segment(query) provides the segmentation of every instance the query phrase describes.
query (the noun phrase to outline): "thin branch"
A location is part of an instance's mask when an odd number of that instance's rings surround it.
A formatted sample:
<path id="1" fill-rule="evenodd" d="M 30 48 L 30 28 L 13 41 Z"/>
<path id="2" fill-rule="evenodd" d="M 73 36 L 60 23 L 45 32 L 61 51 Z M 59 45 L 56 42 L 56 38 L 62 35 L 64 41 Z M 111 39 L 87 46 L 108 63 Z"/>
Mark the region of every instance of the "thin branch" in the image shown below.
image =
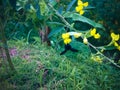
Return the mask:
<path id="1" fill-rule="evenodd" d="M 77 31 L 75 28 L 71 27 L 71 26 L 65 19 L 60 13 L 59 15 L 59 12 L 55 9 L 54 8 L 51 4 L 48 3 L 48 7 L 49 5 L 53 11 L 54 11 L 56 15 L 60 17 L 67 27 L 73 30 Z"/>
<path id="2" fill-rule="evenodd" d="M 50 4 L 48 2 L 48 6 L 50 6 L 52 10 L 56 13 L 57 17 L 58 15 L 66 25 L 67 27 L 73 30 L 77 31 L 75 28 L 71 27 L 71 26 L 65 19 L 61 14 L 60 15 L 56 9 L 54 9 L 54 7 Z M 98 52 L 100 53 L 100 55 L 104 57 L 115 66 L 119 68 L 120 68 L 120 66 L 113 62 L 113 60 L 101 53 L 97 48 L 98 47 L 96 47 L 89 42 L 88 41 L 88 45 L 92 47 Z M 81 37 L 82 39 L 84 38 L 82 37 Z"/>

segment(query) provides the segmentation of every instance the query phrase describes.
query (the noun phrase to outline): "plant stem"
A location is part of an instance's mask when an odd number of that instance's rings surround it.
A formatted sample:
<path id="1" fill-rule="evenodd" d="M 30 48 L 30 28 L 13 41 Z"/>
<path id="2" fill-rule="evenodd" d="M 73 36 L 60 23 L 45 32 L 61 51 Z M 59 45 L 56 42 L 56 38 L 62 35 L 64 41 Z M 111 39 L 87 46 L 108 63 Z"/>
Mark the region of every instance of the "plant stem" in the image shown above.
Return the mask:
<path id="1" fill-rule="evenodd" d="M 5 35 L 4 29 L 4 25 L 2 24 L 2 20 L 0 20 L 0 28 L 1 26 L 0 32 L 3 45 L 3 49 L 4 48 L 7 60 L 11 69 L 11 70 L 15 71 L 14 65 L 13 64 L 11 60 L 11 58 L 9 52 L 7 41 Z"/>

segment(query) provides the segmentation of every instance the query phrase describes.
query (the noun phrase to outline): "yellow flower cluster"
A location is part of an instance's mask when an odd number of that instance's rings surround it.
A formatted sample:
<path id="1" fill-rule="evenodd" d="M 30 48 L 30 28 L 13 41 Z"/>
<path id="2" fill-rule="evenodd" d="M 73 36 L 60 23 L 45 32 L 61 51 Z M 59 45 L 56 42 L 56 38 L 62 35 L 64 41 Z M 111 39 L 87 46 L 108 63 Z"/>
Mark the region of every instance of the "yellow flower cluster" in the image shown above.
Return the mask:
<path id="1" fill-rule="evenodd" d="M 111 34 L 112 42 L 113 42 L 115 47 L 117 47 L 118 50 L 120 50 L 120 45 L 116 42 L 120 39 L 120 35 L 118 34 L 116 34 L 112 32 Z"/>
<path id="2" fill-rule="evenodd" d="M 84 7 L 87 7 L 89 3 L 87 2 L 83 3 L 82 0 L 78 0 L 77 5 L 79 6 L 76 6 L 76 12 L 79 12 L 81 16 L 82 15 L 83 15 L 85 11 L 84 12 Z"/>
<path id="3" fill-rule="evenodd" d="M 74 36 L 75 38 L 79 38 L 82 34 L 83 33 L 73 32 L 69 32 L 67 33 L 63 33 L 62 35 L 62 39 L 63 39 L 65 44 L 69 44 L 72 40 L 71 41 L 70 36 Z"/>
<path id="4" fill-rule="evenodd" d="M 62 34 L 62 38 L 64 42 L 64 44 L 68 44 L 72 41 L 70 37 L 71 36 L 75 36 L 73 37 L 78 38 L 83 35 L 81 34 L 83 33 L 73 32 L 67 32 L 69 33 L 64 33 Z M 84 44 L 88 44 L 88 40 L 85 36 L 83 39 L 83 42 Z"/>
<path id="5" fill-rule="evenodd" d="M 120 37 L 119 34 L 116 34 L 112 32 L 111 35 L 112 40 L 114 41 L 118 41 Z"/>
<path id="6" fill-rule="evenodd" d="M 96 33 L 96 28 L 94 28 L 90 31 L 90 35 L 94 37 L 95 39 L 99 39 L 101 37 L 99 33 Z"/>
<path id="7" fill-rule="evenodd" d="M 64 33 L 63 35 L 62 33 L 62 37 L 63 39 L 65 44 L 69 44 L 72 40 L 70 38 L 70 34 L 68 33 Z"/>

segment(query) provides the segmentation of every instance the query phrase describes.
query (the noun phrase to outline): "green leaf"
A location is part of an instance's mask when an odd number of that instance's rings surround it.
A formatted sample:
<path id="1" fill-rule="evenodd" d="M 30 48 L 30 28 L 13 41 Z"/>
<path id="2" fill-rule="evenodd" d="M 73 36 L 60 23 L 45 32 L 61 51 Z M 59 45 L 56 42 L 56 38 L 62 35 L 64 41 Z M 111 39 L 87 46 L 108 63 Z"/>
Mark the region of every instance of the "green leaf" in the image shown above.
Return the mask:
<path id="1" fill-rule="evenodd" d="M 116 47 L 112 45 L 113 46 L 105 46 L 104 49 L 107 50 L 111 50 L 116 49 Z"/>
<path id="2" fill-rule="evenodd" d="M 88 24 L 96 28 L 100 28 L 104 30 L 106 29 L 102 26 L 102 25 L 91 20 L 90 19 L 80 15 L 80 14 L 75 13 L 71 12 L 68 12 L 63 15 L 65 18 L 72 18 L 74 22 L 75 21 L 80 21 Z"/>
<path id="3" fill-rule="evenodd" d="M 57 26 L 55 25 L 60 26 L 64 26 L 64 24 L 57 22 L 47 22 L 47 25 L 50 26 Z"/>
<path id="4" fill-rule="evenodd" d="M 69 44 L 73 47 L 71 48 L 73 48 L 78 50 L 87 55 L 91 54 L 90 53 L 90 51 L 89 47 L 81 42 L 75 40 L 71 40 L 73 41 Z"/>
<path id="5" fill-rule="evenodd" d="M 49 38 L 55 34 L 56 34 L 62 31 L 63 29 L 64 31 L 64 27 L 57 27 L 53 29 L 48 36 L 48 38 Z"/>

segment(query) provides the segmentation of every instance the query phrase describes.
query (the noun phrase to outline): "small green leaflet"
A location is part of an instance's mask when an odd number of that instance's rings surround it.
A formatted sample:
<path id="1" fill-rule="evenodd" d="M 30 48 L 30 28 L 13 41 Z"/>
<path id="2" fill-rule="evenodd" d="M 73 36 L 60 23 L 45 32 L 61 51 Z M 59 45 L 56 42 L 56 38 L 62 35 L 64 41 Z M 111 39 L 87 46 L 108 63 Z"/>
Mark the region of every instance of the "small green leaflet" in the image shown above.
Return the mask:
<path id="1" fill-rule="evenodd" d="M 88 24 L 96 28 L 100 28 L 104 30 L 106 29 L 102 26 L 102 25 L 91 20 L 90 19 L 80 15 L 81 14 L 70 12 L 68 12 L 63 15 L 65 18 L 72 18 L 74 22 L 75 21 L 80 21 Z"/>

